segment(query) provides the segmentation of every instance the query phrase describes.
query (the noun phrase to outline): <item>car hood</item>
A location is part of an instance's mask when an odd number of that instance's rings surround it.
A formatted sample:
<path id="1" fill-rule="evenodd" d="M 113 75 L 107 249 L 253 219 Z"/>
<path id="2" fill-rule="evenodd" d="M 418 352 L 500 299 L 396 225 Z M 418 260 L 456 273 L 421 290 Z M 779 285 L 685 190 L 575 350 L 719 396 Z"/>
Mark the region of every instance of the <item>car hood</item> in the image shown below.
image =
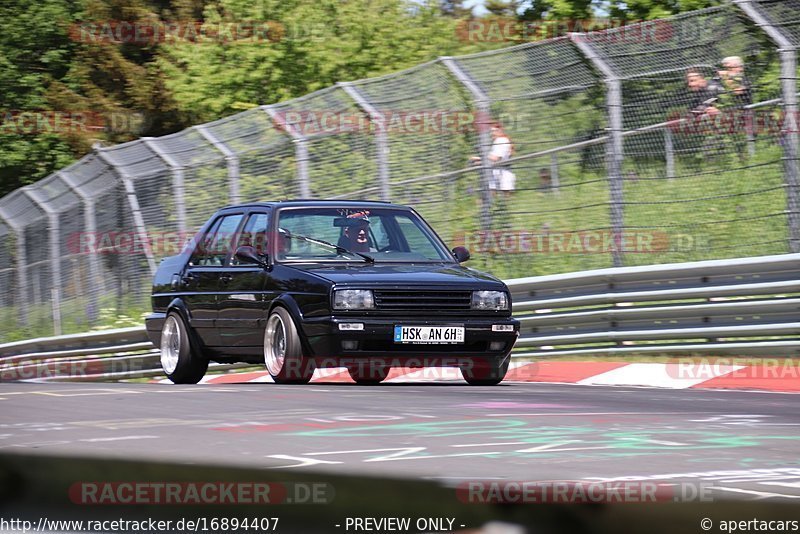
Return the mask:
<path id="1" fill-rule="evenodd" d="M 503 283 L 491 275 L 458 265 L 446 264 L 399 264 L 378 263 L 374 264 L 362 264 L 330 265 L 312 264 L 292 265 L 292 267 L 326 279 L 336 284 L 347 285 L 383 285 L 387 286 L 396 285 L 406 286 L 421 285 L 438 285 L 457 286 L 474 288 L 478 286 L 487 288 L 491 286 L 503 287 Z"/>

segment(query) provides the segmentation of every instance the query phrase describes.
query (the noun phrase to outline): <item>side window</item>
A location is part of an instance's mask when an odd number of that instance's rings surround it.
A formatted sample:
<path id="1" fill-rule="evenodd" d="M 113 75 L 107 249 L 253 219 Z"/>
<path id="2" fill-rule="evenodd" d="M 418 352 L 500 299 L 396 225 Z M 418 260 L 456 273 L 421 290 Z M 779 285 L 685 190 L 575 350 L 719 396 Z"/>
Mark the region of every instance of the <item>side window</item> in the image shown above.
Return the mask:
<path id="1" fill-rule="evenodd" d="M 251 246 L 255 248 L 257 253 L 261 255 L 267 254 L 268 250 L 267 245 L 267 231 L 268 215 L 265 213 L 255 213 L 250 215 L 238 240 L 236 247 L 245 246 Z M 231 261 L 231 265 L 241 265 L 234 257 Z"/>
<path id="2" fill-rule="evenodd" d="M 415 252 L 423 255 L 428 259 L 438 260 L 441 256 L 430 240 L 414 221 L 407 217 L 403 216 L 397 216 L 396 221 L 408 244 L 411 252 Z"/>
<path id="3" fill-rule="evenodd" d="M 192 264 L 202 266 L 222 266 L 224 263 L 234 241 L 235 233 L 243 217 L 241 214 L 226 216 L 220 219 L 208 233 L 203 238 L 200 254 L 193 257 Z"/>
<path id="4" fill-rule="evenodd" d="M 222 220 L 222 218 L 218 218 L 212 225 L 208 231 L 200 238 L 196 245 L 191 257 L 190 262 L 191 265 L 205 265 L 205 259 L 209 250 L 211 250 L 211 246 L 214 240 L 214 238 Z"/>
<path id="5" fill-rule="evenodd" d="M 224 265 L 226 258 L 232 251 L 232 246 L 235 241 L 235 234 L 244 216 L 240 214 L 238 215 L 232 215 L 224 217 L 216 234 L 210 253 L 207 257 L 208 265 L 219 266 Z"/>

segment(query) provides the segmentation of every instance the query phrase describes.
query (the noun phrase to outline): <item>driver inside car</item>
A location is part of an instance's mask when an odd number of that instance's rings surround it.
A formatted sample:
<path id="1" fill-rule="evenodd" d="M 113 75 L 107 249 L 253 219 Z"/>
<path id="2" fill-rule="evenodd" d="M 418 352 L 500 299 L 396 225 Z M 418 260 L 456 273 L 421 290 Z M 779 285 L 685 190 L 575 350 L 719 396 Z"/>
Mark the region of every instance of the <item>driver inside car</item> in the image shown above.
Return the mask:
<path id="1" fill-rule="evenodd" d="M 375 249 L 370 248 L 369 227 L 369 212 L 363 210 L 362 212 L 354 213 L 347 216 L 348 224 L 342 228 L 342 233 L 338 241 L 338 245 L 350 251 L 357 252 L 368 252 Z"/>

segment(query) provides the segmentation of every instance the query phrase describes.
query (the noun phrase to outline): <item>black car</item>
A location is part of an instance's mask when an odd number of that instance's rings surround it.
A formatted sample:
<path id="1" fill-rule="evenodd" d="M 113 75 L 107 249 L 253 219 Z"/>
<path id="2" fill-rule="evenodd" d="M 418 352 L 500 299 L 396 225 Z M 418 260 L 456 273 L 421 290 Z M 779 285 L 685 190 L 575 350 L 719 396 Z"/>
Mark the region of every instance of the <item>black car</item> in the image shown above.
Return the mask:
<path id="1" fill-rule="evenodd" d="M 204 375 L 210 362 L 262 362 L 277 383 L 307 383 L 317 367 L 346 367 L 357 384 L 375 384 L 385 379 L 391 367 L 459 367 L 468 384 L 493 385 L 502 381 L 508 369 L 510 352 L 519 333 L 519 321 L 512 319 L 509 289 L 496 277 L 459 265 L 470 258 L 467 250 L 458 246 L 452 252 L 412 208 L 383 202 L 298 200 L 239 205 L 225 208 L 213 215 L 180 255 L 163 259 L 155 275 L 152 294 L 153 313 L 146 318 L 147 335 L 160 350 L 163 370 L 174 383 L 197 383 Z"/>

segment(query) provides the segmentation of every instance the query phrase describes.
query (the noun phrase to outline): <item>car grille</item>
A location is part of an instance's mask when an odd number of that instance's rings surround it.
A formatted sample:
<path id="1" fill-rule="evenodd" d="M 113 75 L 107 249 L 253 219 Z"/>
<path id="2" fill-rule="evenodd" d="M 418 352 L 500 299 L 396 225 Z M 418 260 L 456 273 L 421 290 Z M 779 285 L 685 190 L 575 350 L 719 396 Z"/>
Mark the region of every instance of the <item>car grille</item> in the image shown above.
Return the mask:
<path id="1" fill-rule="evenodd" d="M 375 290 L 374 294 L 376 309 L 390 311 L 465 311 L 471 309 L 471 291 L 439 291 L 417 290 Z"/>

